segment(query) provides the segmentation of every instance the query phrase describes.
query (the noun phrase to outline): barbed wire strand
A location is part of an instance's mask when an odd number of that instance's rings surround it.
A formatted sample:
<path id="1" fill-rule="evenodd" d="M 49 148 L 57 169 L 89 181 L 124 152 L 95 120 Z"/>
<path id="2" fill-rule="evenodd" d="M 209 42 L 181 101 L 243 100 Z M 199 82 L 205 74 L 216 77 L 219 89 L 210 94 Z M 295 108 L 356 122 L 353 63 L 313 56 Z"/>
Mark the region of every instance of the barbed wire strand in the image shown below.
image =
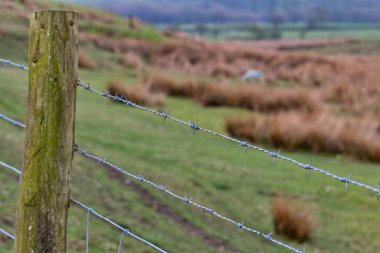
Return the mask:
<path id="1" fill-rule="evenodd" d="M 377 199 L 380 199 L 380 183 L 378 188 L 373 187 L 357 181 L 352 179 L 351 176 L 347 177 L 343 177 L 339 176 L 320 168 L 313 166 L 310 162 L 309 164 L 300 162 L 290 157 L 282 155 L 278 152 L 273 152 L 258 146 L 251 144 L 246 141 L 242 141 L 237 139 L 218 132 L 201 127 L 197 123 L 191 122 L 187 122 L 170 115 L 166 112 L 162 112 L 143 106 L 137 104 L 123 97 L 122 97 L 93 89 L 89 84 L 86 84 L 80 80 L 77 80 L 77 85 L 83 89 L 96 94 L 100 96 L 106 97 L 132 107 L 149 112 L 164 118 L 164 120 L 169 119 L 174 120 L 172 121 L 191 127 L 188 129 L 192 131 L 194 135 L 196 131 L 202 131 L 222 138 L 236 143 L 240 146 L 245 148 L 249 148 L 260 151 L 264 153 L 269 156 L 273 156 L 273 162 L 277 158 L 290 162 L 306 170 L 309 176 L 310 171 L 315 171 L 330 177 L 344 183 L 347 189 L 349 183 L 366 189 L 375 192 L 377 195 Z M 0 58 L 0 62 L 26 70 L 28 69 L 25 65 L 16 63 L 9 60 L 3 59 Z"/>
<path id="2" fill-rule="evenodd" d="M 276 240 L 271 237 L 271 233 L 265 234 L 259 231 L 246 226 L 242 222 L 238 222 L 234 220 L 224 216 L 216 212 L 211 208 L 202 205 L 195 202 L 190 198 L 186 196 L 183 197 L 167 189 L 166 189 L 164 185 L 159 185 L 151 181 L 144 179 L 143 176 L 133 174 L 97 156 L 91 154 L 86 151 L 81 149 L 75 144 L 74 150 L 80 154 L 97 162 L 97 163 L 101 163 L 114 169 L 121 173 L 133 178 L 139 181 L 147 184 L 177 199 L 182 200 L 185 204 L 189 204 L 198 208 L 212 215 L 212 217 L 216 217 L 222 220 L 226 221 L 235 225 L 237 229 L 242 229 L 263 237 L 267 240 L 273 243 L 286 248 L 294 252 L 299 253 L 303 253 L 303 251 L 292 247 L 280 241 Z"/>
<path id="3" fill-rule="evenodd" d="M 13 66 L 19 68 L 23 70 L 27 70 L 29 69 L 26 65 L 22 64 L 19 64 L 9 60 L 0 58 L 0 63 L 4 63 L 2 64 L 7 65 Z"/>
<path id="4" fill-rule="evenodd" d="M 193 201 L 191 197 L 184 196 L 184 197 L 177 194 L 167 189 L 164 185 L 160 185 L 146 179 L 141 175 L 136 175 L 127 171 L 116 165 L 107 161 L 104 159 L 97 156 L 93 155 L 82 149 L 77 146 L 76 145 L 75 150 L 82 155 L 102 164 L 114 169 L 121 173 L 133 178 L 140 182 L 145 183 L 173 197 L 182 201 L 186 204 L 189 204 L 206 212 L 211 214 L 214 217 L 220 218 L 220 219 L 231 223 L 235 225 L 237 229 L 242 229 L 248 231 L 257 235 L 263 236 L 266 240 L 270 241 L 276 244 L 298 253 L 302 253 L 303 251 L 294 248 L 284 243 L 274 239 L 271 237 L 271 233 L 269 234 L 265 234 L 261 232 L 246 226 L 242 222 L 238 222 L 222 215 L 211 208 L 197 203 Z"/>
<path id="5" fill-rule="evenodd" d="M 72 202 L 87 210 L 87 211 L 90 210 L 92 215 L 97 217 L 103 220 L 122 231 L 129 236 L 145 244 L 158 251 L 162 253 L 166 253 L 166 251 L 162 249 L 150 242 L 138 236 L 133 233 L 128 229 L 121 226 L 110 219 L 100 214 L 91 208 L 78 201 L 74 199 L 71 199 Z"/>
<path id="6" fill-rule="evenodd" d="M 1 233 L 14 240 L 15 239 L 14 235 L 13 235 L 10 233 L 1 228 L 0 229 L 0 233 Z"/>
<path id="7" fill-rule="evenodd" d="M 176 122 L 188 126 L 195 134 L 195 131 L 202 131 L 222 138 L 239 144 L 238 146 L 249 148 L 260 151 L 264 153 L 269 156 L 271 156 L 275 159 L 278 158 L 292 163 L 308 171 L 315 171 L 340 181 L 346 184 L 350 183 L 374 192 L 377 193 L 377 196 L 380 196 L 380 190 L 357 181 L 352 179 L 349 177 L 343 177 L 339 176 L 327 171 L 309 164 L 302 163 L 292 158 L 282 155 L 278 152 L 273 152 L 258 146 L 248 143 L 248 142 L 239 140 L 218 132 L 204 128 L 200 127 L 197 123 L 191 122 L 187 122 L 172 116 L 164 112 L 157 111 L 153 109 L 139 105 L 122 97 L 117 96 L 109 94 L 109 93 L 96 90 L 87 85 L 87 86 L 78 80 L 78 86 L 86 90 L 107 98 L 123 103 L 127 106 L 131 106 L 142 110 L 150 112 L 159 116 L 164 117 L 164 119 L 170 119 Z"/>
<path id="8" fill-rule="evenodd" d="M 162 253 L 167 253 L 166 251 L 153 244 L 146 240 L 138 236 L 133 233 L 128 229 L 123 227 L 110 219 L 104 216 L 97 212 L 92 208 L 72 198 L 69 200 L 87 211 L 87 213 L 99 218 L 115 227 L 123 232 L 123 234 L 126 234 L 137 240 L 158 251 Z M 8 164 L 1 161 L 0 160 L 0 165 L 11 170 L 19 175 L 21 175 L 21 171 L 18 169 Z M 14 236 L 8 233 L 6 234 L 14 240 Z M 86 233 L 88 236 L 88 224 L 87 222 L 86 228 Z M 88 237 L 86 239 L 86 244 L 88 245 L 87 239 Z M 88 215 L 87 217 L 87 221 L 89 220 Z M 85 249 L 88 250 L 88 248 Z"/>
<path id="9" fill-rule="evenodd" d="M 0 118 L 9 122 L 16 126 L 23 128 L 27 127 L 25 125 L 25 124 L 22 123 L 18 121 L 8 117 L 6 115 L 2 114 L 0 114 Z"/>

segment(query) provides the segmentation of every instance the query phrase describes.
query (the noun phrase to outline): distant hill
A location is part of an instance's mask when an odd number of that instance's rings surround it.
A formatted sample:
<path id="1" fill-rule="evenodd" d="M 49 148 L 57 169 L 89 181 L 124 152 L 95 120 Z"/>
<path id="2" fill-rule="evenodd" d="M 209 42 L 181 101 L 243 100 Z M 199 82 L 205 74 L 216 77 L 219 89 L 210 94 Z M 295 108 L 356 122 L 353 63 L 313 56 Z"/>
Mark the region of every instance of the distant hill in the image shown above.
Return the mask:
<path id="1" fill-rule="evenodd" d="M 315 8 L 323 9 L 327 15 L 327 21 L 338 22 L 380 22 L 380 0 L 115 0 L 111 1 L 105 0 L 77 0 L 77 2 L 94 6 L 109 10 L 125 16 L 132 15 L 136 15 L 146 21 L 156 23 L 191 23 L 214 22 L 233 22 L 256 21 L 269 21 L 273 16 L 273 14 L 280 15 L 284 21 L 295 22 L 306 20 L 312 13 Z"/>

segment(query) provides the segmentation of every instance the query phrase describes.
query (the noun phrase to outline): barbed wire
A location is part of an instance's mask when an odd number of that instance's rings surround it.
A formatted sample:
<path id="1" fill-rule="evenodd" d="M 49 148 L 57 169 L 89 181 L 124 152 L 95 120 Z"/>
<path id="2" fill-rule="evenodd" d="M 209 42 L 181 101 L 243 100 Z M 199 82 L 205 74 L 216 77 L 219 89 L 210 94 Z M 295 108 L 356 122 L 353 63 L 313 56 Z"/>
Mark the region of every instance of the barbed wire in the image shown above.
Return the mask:
<path id="1" fill-rule="evenodd" d="M 208 213 L 213 217 L 216 217 L 222 220 L 226 221 L 235 225 L 237 229 L 242 229 L 261 236 L 265 239 L 276 244 L 298 253 L 303 253 L 303 251 L 292 247 L 280 241 L 276 240 L 271 237 L 272 233 L 266 234 L 252 228 L 245 226 L 243 222 L 238 222 L 222 215 L 211 208 L 197 203 L 193 201 L 191 197 L 181 196 L 166 188 L 164 185 L 160 184 L 160 185 L 146 179 L 141 175 L 136 175 L 123 169 L 122 168 L 99 157 L 91 154 L 75 145 L 75 150 L 82 155 L 91 159 L 97 162 L 112 168 L 116 170 L 121 173 L 133 178 L 138 181 L 150 185 L 158 190 L 184 202 L 184 204 L 188 204 L 200 209 Z"/>
<path id="2" fill-rule="evenodd" d="M 292 163 L 296 165 L 301 168 L 306 170 L 307 175 L 309 175 L 311 171 L 315 171 L 330 177 L 344 183 L 347 190 L 349 183 L 366 189 L 375 192 L 377 196 L 377 199 L 380 199 L 380 182 L 377 188 L 373 187 L 352 179 L 352 173 L 347 177 L 343 177 L 327 171 L 323 169 L 313 166 L 311 161 L 309 164 L 300 162 L 295 159 L 280 154 L 280 152 L 273 152 L 258 146 L 251 144 L 246 141 L 242 141 L 237 139 L 215 131 L 204 128 L 199 126 L 197 120 L 195 123 L 191 121 L 187 122 L 170 115 L 166 112 L 161 112 L 135 103 L 125 98 L 116 95 L 112 95 L 106 92 L 99 91 L 91 87 L 90 84 L 86 84 L 80 80 L 77 80 L 77 85 L 83 89 L 101 96 L 106 97 L 132 107 L 145 111 L 152 113 L 161 117 L 165 120 L 170 119 L 177 123 L 188 126 L 194 135 L 196 131 L 202 131 L 222 138 L 236 143 L 240 146 L 246 148 L 244 149 L 250 148 L 264 153 L 269 156 L 273 157 L 273 162 L 276 159 L 281 159 Z M 1 59 L 0 57 L 0 62 L 23 69 L 29 69 L 24 65 L 15 63 L 9 60 Z"/>
<path id="3" fill-rule="evenodd" d="M 14 240 L 15 239 L 14 235 L 13 235 L 10 233 L 1 228 L 0 229 L 0 233 L 1 233 Z"/>
<path id="4" fill-rule="evenodd" d="M 25 124 L 22 123 L 18 121 L 8 117 L 5 115 L 0 113 L 0 118 L 9 122 L 16 126 L 23 128 L 27 127 L 25 125 Z"/>
<path id="5" fill-rule="evenodd" d="M 140 237 L 133 233 L 128 229 L 120 225 L 108 218 L 95 211 L 94 209 L 82 203 L 75 199 L 71 198 L 70 197 L 70 201 L 80 207 L 86 210 L 88 215 L 86 219 L 86 252 L 88 252 L 88 248 L 89 228 L 89 215 L 92 215 L 103 220 L 104 221 L 110 224 L 114 227 L 122 231 L 123 235 L 128 235 L 137 240 L 158 251 L 162 253 L 166 253 L 166 251 L 162 249 L 150 242 Z M 21 171 L 18 169 L 4 162 L 0 161 L 0 165 L 15 172 L 16 174 L 21 175 Z M 1 232 L 5 234 L 9 237 L 13 239 L 15 238 L 14 236 L 4 231 L 0 228 Z"/>
<path id="6" fill-rule="evenodd" d="M 242 141 L 218 132 L 204 128 L 198 125 L 198 121 L 194 122 L 188 122 L 172 116 L 165 112 L 161 112 L 135 103 L 123 97 L 117 95 L 112 95 L 107 92 L 99 91 L 92 88 L 89 84 L 85 84 L 79 79 L 76 84 L 83 89 L 96 94 L 113 100 L 138 109 L 149 112 L 161 117 L 165 120 L 170 119 L 179 124 L 186 125 L 194 135 L 197 131 L 202 131 L 206 133 L 211 134 L 236 143 L 240 146 L 245 148 L 250 148 L 264 153 L 269 156 L 273 157 L 273 161 L 280 159 L 290 162 L 306 170 L 308 176 L 311 171 L 315 171 L 330 177 L 344 183 L 347 189 L 349 183 L 366 189 L 376 193 L 378 200 L 380 197 L 380 183 L 378 189 L 352 179 L 352 173 L 347 177 L 343 177 L 339 176 L 320 168 L 313 166 L 311 160 L 309 164 L 303 163 L 289 157 L 280 154 L 280 152 L 273 152 L 258 146 L 251 144 L 246 141 Z M 254 229 L 245 226 L 243 222 L 239 223 L 216 212 L 212 209 L 194 202 L 185 195 L 184 197 L 178 195 L 166 189 L 165 186 L 156 184 L 146 179 L 139 175 L 137 176 L 124 170 L 116 165 L 110 163 L 99 157 L 90 154 L 83 150 L 76 148 L 79 153 L 92 159 L 117 170 L 122 173 L 154 187 L 170 195 L 175 198 L 182 200 L 186 204 L 190 204 L 207 212 L 221 219 L 234 224 L 239 229 L 243 229 L 258 235 L 262 236 L 267 240 L 284 247 L 295 252 L 301 253 L 302 251 L 294 248 L 286 244 L 276 240 L 271 237 L 271 233 L 266 235 Z M 10 61 L 0 59 L 0 62 L 23 69 L 28 69 L 25 65 L 18 64 Z M 21 127 L 25 126 L 21 123 L 11 119 L 3 115 L 2 119 L 9 121 L 13 124 Z M 119 248 L 120 249 L 124 232 L 121 228 L 122 232 Z"/>
<path id="7" fill-rule="evenodd" d="M 167 189 L 164 185 L 160 185 L 146 179 L 141 175 L 136 175 L 125 170 L 120 167 L 105 160 L 97 156 L 91 154 L 75 145 L 74 150 L 80 154 L 97 162 L 97 163 L 101 163 L 114 169 L 121 173 L 133 178 L 139 181 L 147 184 L 173 197 L 182 201 L 186 204 L 189 204 L 206 212 L 215 217 L 228 222 L 234 224 L 238 230 L 242 229 L 263 237 L 266 240 L 278 245 L 286 248 L 294 252 L 299 253 L 303 253 L 303 251 L 292 247 L 286 244 L 271 237 L 272 233 L 266 234 L 252 228 L 245 226 L 243 222 L 238 222 L 230 218 L 226 217 L 215 211 L 211 208 L 197 203 L 193 201 L 191 197 L 181 196 Z M 13 168 L 14 171 L 19 172 L 17 169 Z M 9 119 L 9 116 L 2 119 Z M 88 236 L 86 236 L 86 240 L 88 240 Z M 4 164 L 1 162 L 0 160 L 0 164 Z M 88 222 L 86 226 L 88 228 Z M 12 120 L 12 122 L 16 120 Z M 21 122 L 18 123 L 22 124 Z"/>
<path id="8" fill-rule="evenodd" d="M 242 147 L 249 148 L 260 151 L 264 153 L 269 156 L 272 156 L 274 160 L 277 159 L 281 159 L 292 163 L 306 170 L 308 175 L 312 171 L 318 172 L 342 182 L 346 184 L 346 190 L 349 183 L 350 183 L 374 192 L 377 193 L 377 198 L 380 198 L 380 183 L 378 189 L 372 187 L 365 184 L 352 179 L 352 174 L 348 177 L 342 177 L 317 167 L 313 166 L 311 162 L 308 164 L 302 163 L 294 159 L 280 154 L 280 151 L 276 152 L 273 152 L 258 146 L 251 144 L 246 141 L 242 141 L 237 139 L 218 132 L 201 127 L 197 123 L 191 122 L 187 122 L 170 115 L 166 112 L 162 112 L 143 106 L 137 104 L 125 98 L 116 95 L 112 95 L 106 92 L 99 91 L 92 88 L 88 85 L 84 85 L 79 79 L 78 81 L 78 85 L 85 90 L 92 92 L 101 96 L 109 98 L 113 100 L 135 108 L 150 112 L 156 115 L 160 116 L 164 118 L 164 120 L 169 119 L 180 124 L 188 126 L 190 131 L 191 129 L 194 135 L 196 131 L 202 131 L 222 138 L 236 143 Z"/>
<path id="9" fill-rule="evenodd" d="M 5 65 L 9 65 L 14 66 L 21 69 L 26 70 L 30 69 L 25 65 L 24 64 L 20 64 L 13 62 L 9 60 L 0 58 L 0 63 L 3 63 Z"/>

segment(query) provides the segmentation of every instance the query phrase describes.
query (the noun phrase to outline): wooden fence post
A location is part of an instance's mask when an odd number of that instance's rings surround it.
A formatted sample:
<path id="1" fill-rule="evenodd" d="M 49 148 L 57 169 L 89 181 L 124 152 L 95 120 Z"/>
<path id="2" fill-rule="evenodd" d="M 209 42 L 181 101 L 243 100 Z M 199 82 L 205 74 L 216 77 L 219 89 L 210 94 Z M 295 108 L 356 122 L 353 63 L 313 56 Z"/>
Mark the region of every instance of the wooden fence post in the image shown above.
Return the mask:
<path id="1" fill-rule="evenodd" d="M 70 179 L 74 140 L 75 107 L 77 80 L 77 47 L 78 13 L 71 11 L 44 10 L 33 12 L 30 19 L 29 50 L 29 89 L 26 120 L 26 137 L 21 179 L 20 183 L 17 206 L 15 253 L 40 253 L 44 252 L 59 253 L 66 252 L 66 233 L 67 219 L 70 197 Z"/>

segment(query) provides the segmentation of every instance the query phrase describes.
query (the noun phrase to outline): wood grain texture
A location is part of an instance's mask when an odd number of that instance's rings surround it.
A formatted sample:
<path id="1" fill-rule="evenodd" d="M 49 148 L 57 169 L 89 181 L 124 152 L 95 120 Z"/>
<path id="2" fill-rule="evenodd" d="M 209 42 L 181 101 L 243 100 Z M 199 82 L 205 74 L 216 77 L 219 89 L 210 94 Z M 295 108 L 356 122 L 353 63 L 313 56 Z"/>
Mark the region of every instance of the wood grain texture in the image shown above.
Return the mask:
<path id="1" fill-rule="evenodd" d="M 29 89 L 26 120 L 26 138 L 24 155 L 17 207 L 15 253 L 25 253 L 66 252 L 66 231 L 70 194 L 70 174 L 73 155 L 77 72 L 77 47 L 78 13 L 70 11 L 45 10 L 33 12 L 31 16 L 29 46 Z"/>

